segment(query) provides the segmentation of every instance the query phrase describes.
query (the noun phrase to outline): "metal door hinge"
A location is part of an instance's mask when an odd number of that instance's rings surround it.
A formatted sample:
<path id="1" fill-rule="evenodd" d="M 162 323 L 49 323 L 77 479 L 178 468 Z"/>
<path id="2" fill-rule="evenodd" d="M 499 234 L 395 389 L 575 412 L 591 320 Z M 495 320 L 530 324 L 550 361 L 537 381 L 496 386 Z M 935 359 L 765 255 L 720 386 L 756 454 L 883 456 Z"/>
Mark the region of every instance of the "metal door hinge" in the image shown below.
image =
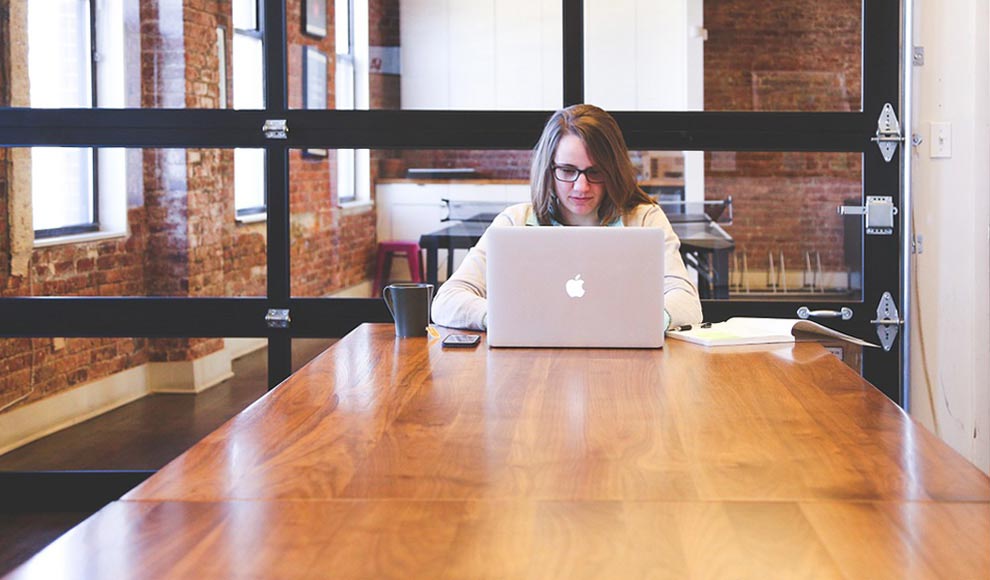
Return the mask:
<path id="1" fill-rule="evenodd" d="M 884 292 L 878 306 L 876 319 L 870 321 L 875 325 L 878 337 L 885 351 L 890 351 L 899 328 L 904 323 L 899 317 L 899 313 L 890 292 Z"/>
<path id="2" fill-rule="evenodd" d="M 287 124 L 287 120 L 281 119 L 271 119 L 265 121 L 262 130 L 267 139 L 287 139 L 287 135 L 289 131 Z"/>
<path id="3" fill-rule="evenodd" d="M 894 217 L 899 211 L 893 204 L 893 198 L 889 196 L 867 196 L 865 206 L 838 206 L 838 213 L 842 215 L 866 215 L 865 226 L 867 234 L 876 235 L 889 235 L 893 234 Z"/>
<path id="4" fill-rule="evenodd" d="M 269 328 L 288 328 L 291 322 L 290 314 L 288 309 L 269 309 L 265 317 L 265 320 Z"/>
<path id="5" fill-rule="evenodd" d="M 903 142 L 904 138 L 901 133 L 899 122 L 892 106 L 887 102 L 883 108 L 878 120 L 878 126 L 876 134 L 871 140 L 877 143 L 883 157 L 886 162 L 890 162 L 899 142 Z"/>

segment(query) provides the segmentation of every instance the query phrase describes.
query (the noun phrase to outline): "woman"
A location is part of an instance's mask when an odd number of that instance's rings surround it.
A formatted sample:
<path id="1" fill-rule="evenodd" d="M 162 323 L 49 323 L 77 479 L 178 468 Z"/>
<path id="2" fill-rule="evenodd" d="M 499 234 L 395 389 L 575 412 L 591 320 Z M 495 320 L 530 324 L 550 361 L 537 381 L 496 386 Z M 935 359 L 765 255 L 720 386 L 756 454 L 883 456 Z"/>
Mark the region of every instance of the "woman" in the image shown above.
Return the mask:
<path id="1" fill-rule="evenodd" d="M 603 110 L 591 105 L 575 105 L 556 112 L 549 120 L 535 148 L 531 168 L 531 203 L 518 204 L 507 208 L 493 220 L 491 227 L 518 226 L 565 226 L 660 227 L 665 231 L 665 326 L 699 323 L 702 319 L 700 301 L 679 253 L 679 241 L 663 211 L 636 183 L 636 173 L 630 161 L 625 141 L 615 120 Z M 439 289 L 432 307 L 432 315 L 435 323 L 449 327 L 482 330 L 487 328 L 486 277 L 486 235 L 482 237 L 457 270 Z"/>

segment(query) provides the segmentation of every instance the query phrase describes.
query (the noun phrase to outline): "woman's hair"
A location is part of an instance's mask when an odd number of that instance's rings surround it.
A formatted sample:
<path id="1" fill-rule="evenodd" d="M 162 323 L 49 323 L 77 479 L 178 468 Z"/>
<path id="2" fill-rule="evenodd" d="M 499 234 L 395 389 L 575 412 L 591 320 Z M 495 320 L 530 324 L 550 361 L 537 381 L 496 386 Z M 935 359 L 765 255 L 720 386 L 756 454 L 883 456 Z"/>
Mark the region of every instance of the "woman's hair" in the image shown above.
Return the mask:
<path id="1" fill-rule="evenodd" d="M 625 140 L 614 118 L 601 108 L 586 104 L 578 104 L 556 111 L 549 119 L 534 150 L 531 167 L 531 198 L 540 225 L 551 225 L 551 219 L 562 220 L 557 210 L 555 182 L 552 167 L 559 143 L 564 135 L 575 135 L 583 142 L 595 167 L 603 171 L 606 176 L 604 197 L 598 209 L 599 222 L 603 225 L 611 223 L 641 203 L 655 203 L 637 184 L 636 171 L 630 160 Z"/>

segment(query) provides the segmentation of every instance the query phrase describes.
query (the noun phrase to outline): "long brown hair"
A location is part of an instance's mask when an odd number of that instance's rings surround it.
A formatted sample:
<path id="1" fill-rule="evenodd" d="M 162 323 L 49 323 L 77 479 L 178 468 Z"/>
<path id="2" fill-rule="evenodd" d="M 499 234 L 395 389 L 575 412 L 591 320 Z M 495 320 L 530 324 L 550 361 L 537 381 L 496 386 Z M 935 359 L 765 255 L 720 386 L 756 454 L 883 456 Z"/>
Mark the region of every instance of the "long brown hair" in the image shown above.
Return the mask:
<path id="1" fill-rule="evenodd" d="M 556 208 L 556 191 L 552 168 L 557 148 L 562 137 L 569 134 L 576 136 L 583 142 L 595 166 L 606 174 L 605 194 L 597 212 L 600 225 L 608 225 L 641 203 L 656 203 L 637 184 L 636 171 L 630 160 L 625 140 L 614 118 L 602 109 L 593 105 L 579 104 L 556 111 L 547 122 L 533 153 L 530 178 L 532 203 L 540 225 L 550 225 L 555 218 L 559 223 L 561 217 Z"/>

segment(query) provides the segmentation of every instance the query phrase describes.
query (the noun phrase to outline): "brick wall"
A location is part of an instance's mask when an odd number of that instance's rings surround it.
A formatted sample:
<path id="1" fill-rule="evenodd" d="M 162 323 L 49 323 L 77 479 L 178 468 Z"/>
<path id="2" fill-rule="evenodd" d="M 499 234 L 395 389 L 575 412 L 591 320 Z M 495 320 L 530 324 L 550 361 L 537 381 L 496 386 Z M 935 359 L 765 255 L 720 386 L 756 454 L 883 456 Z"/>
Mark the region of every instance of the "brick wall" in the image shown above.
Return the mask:
<path id="1" fill-rule="evenodd" d="M 10 40 L 10 11 L 8 2 L 0 2 L 0 107 L 9 107 L 11 102 L 11 85 L 10 80 L 13 49 Z M 7 279 L 6 273 L 10 271 L 11 251 L 9 234 L 10 228 L 9 208 L 7 203 L 0 203 L 0 279 Z M 6 149 L 0 149 L 0 199 L 10 199 L 7 194 L 10 190 L 9 178 L 10 170 L 10 152 Z"/>
<path id="2" fill-rule="evenodd" d="M 6 268 L 2 277 L 5 296 L 125 296 L 144 295 L 144 245 L 147 238 L 143 223 L 143 210 L 136 208 L 129 211 L 132 234 L 126 238 L 35 249 L 27 276 L 12 276 Z M 28 394 L 26 402 L 145 363 L 154 349 L 147 348 L 151 342 L 143 339 L 42 338 L 38 339 L 0 339 L 0 406 Z M 9 228 L 4 225 L 2 238 L 8 238 Z"/>
<path id="3" fill-rule="evenodd" d="M 398 46 L 400 37 L 399 0 L 371 0 L 369 7 L 369 46 Z M 369 108 L 375 110 L 401 108 L 401 99 L 400 76 L 392 74 L 381 74 L 372 72 L 369 76 Z M 379 176 L 394 177 L 381 169 L 384 159 L 402 159 L 402 152 L 398 150 L 371 150 L 372 184 Z"/>
<path id="4" fill-rule="evenodd" d="M 361 282 L 369 276 L 376 243 L 376 221 L 373 212 L 347 213 L 338 206 L 338 194 L 336 186 L 336 151 L 330 150 L 325 158 L 305 156 L 302 151 L 290 151 L 290 228 L 291 238 L 290 257 L 293 296 L 317 296 Z M 304 46 L 314 46 L 328 56 L 328 108 L 335 107 L 335 26 L 332 3 L 328 1 L 328 31 L 324 38 L 303 34 L 300 0 L 287 0 L 288 21 L 287 34 L 289 46 L 289 107 L 302 107 L 302 59 Z M 371 81 L 372 93 L 380 99 L 396 99 L 398 94 L 391 94 L 382 75 L 373 75 Z M 370 20 L 373 38 L 381 38 L 375 27 L 375 20 Z M 371 9 L 379 12 L 380 2 L 372 2 Z M 397 12 L 397 0 L 381 0 L 395 4 Z M 371 165 L 377 168 L 377 156 Z"/>
<path id="5" fill-rule="evenodd" d="M 406 168 L 474 168 L 483 177 L 495 179 L 529 179 L 531 153 L 528 149 L 524 151 L 508 150 L 417 150 L 413 151 L 405 151 L 402 156 Z"/>
<path id="6" fill-rule="evenodd" d="M 764 93 L 762 110 L 848 111 L 860 109 L 861 67 L 861 3 L 844 0 L 770 0 L 756 4 L 746 0 L 707 0 L 704 4 L 704 23 L 709 35 L 705 45 L 705 110 L 760 110 L 753 104 L 761 101 L 759 93 L 769 91 L 775 93 L 773 102 L 767 102 Z"/>
<path id="7" fill-rule="evenodd" d="M 225 290 L 223 264 L 224 242 L 227 233 L 233 226 L 234 207 L 233 192 L 233 151 L 218 149 L 190 149 L 185 151 L 186 199 L 187 221 L 185 226 L 188 248 L 188 296 L 222 296 Z M 231 0 L 185 0 L 183 8 L 185 59 L 185 96 L 187 108 L 220 108 L 219 64 L 215 32 L 218 26 L 231 31 Z M 222 349 L 225 342 L 216 338 L 154 340 L 159 360 L 187 360 L 199 358 Z M 163 352 L 167 358 L 159 358 Z"/>
<path id="8" fill-rule="evenodd" d="M 241 224 L 234 221 L 233 152 L 219 149 L 145 149 L 139 161 L 143 187 L 128 209 L 128 236 L 118 239 L 35 249 L 27 276 L 10 275 L 9 204 L 0 202 L 0 291 L 6 296 L 32 295 L 151 296 L 264 296 L 266 289 L 266 224 Z M 361 282 L 368 275 L 376 241 L 374 212 L 346 214 L 336 207 L 335 155 L 323 159 L 303 158 L 298 150 L 290 154 L 290 189 L 293 295 L 318 296 Z M 215 31 L 218 25 L 227 29 L 228 80 L 232 78 L 230 0 L 164 0 L 140 3 L 141 107 L 216 108 L 219 96 Z M 43 339 L 0 339 L 0 407 L 14 400 L 21 404 L 152 361 L 187 361 L 215 352 L 224 346 L 221 339 Z M 291 106 L 301 106 L 301 45 L 316 45 L 329 57 L 328 94 L 333 105 L 333 29 L 323 40 L 301 34 L 300 1 L 290 0 L 287 10 L 289 21 L 289 97 Z M 0 148 L 0 199 L 9 200 L 10 150 Z M 173 21 L 176 14 L 182 14 L 182 26 Z"/>
<path id="9" fill-rule="evenodd" d="M 860 109 L 861 75 L 861 3 L 842 0 L 774 0 L 756 5 L 745 0 L 708 0 L 704 7 L 704 21 L 709 35 L 705 47 L 705 109 L 741 111 L 856 111 Z M 835 209 L 846 199 L 861 196 L 861 160 L 859 154 L 831 153 L 807 153 L 719 152 L 706 154 L 706 199 L 733 198 L 734 225 L 726 228 L 736 240 L 738 253 L 746 252 L 751 270 L 767 268 L 769 251 L 778 259 L 781 251 L 789 268 L 804 269 L 805 251 L 820 252 L 824 270 L 843 270 L 843 224 Z"/>
<path id="10" fill-rule="evenodd" d="M 372 0 L 369 5 L 369 45 L 387 47 L 400 45 L 400 9 L 398 0 Z M 375 109 L 397 109 L 401 108 L 400 87 L 400 77 L 396 75 L 372 73 L 370 77 L 370 108 Z"/>

